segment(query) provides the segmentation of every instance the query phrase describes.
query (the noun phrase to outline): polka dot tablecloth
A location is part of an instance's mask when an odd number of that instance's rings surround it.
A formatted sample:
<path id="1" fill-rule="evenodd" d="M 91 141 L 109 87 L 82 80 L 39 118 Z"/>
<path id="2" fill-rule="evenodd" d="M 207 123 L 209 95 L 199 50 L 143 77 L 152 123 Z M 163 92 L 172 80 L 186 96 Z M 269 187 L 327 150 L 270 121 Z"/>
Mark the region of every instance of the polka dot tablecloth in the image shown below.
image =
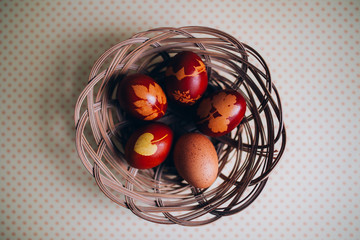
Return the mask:
<path id="1" fill-rule="evenodd" d="M 45 1 L 39 0 L 21 1 L 1 0 L 0 6 L 0 239 L 248 239 L 360 239 L 360 180 L 360 42 L 360 1 L 334 1 L 330 0 L 286 1 L 254 0 L 230 1 L 200 0 L 174 1 L 170 0 L 102 1 Z M 85 85 L 93 63 L 107 49 L 137 32 L 161 26 L 181 27 L 187 25 L 209 26 L 224 31 L 258 50 L 268 63 L 273 79 L 281 94 L 288 135 L 288 142 L 285 154 L 270 178 L 262 194 L 251 206 L 240 213 L 201 227 L 185 227 L 174 225 L 160 225 L 148 222 L 133 215 L 130 211 L 111 202 L 98 188 L 92 176 L 86 171 L 77 155 L 74 142 L 75 134 L 73 117 L 76 100 Z"/>

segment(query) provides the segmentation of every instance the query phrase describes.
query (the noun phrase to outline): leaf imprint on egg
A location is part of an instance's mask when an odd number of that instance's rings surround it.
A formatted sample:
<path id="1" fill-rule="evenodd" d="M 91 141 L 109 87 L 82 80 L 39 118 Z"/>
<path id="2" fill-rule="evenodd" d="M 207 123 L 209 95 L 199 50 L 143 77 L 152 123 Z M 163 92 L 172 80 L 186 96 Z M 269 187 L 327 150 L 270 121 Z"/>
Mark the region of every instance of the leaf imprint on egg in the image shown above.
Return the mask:
<path id="1" fill-rule="evenodd" d="M 168 136 L 168 134 L 166 134 L 162 137 L 159 139 L 152 141 L 154 139 L 154 135 L 150 133 L 147 132 L 140 135 L 136 142 L 134 146 L 134 151 L 141 155 L 146 156 L 150 156 L 156 153 L 157 149 L 158 149 L 156 144 L 153 144 L 162 140 Z"/>
<path id="2" fill-rule="evenodd" d="M 134 151 L 139 154 L 145 156 L 150 156 L 154 154 L 157 150 L 157 146 L 156 144 L 152 144 L 151 140 L 155 139 L 154 138 L 154 135 L 150 133 L 146 132 L 148 133 L 142 133 L 144 134 L 140 135 L 136 142 L 134 146 Z"/>
<path id="3" fill-rule="evenodd" d="M 228 118 L 233 116 L 237 111 L 233 111 L 236 103 L 236 96 L 234 95 L 222 92 L 212 97 L 212 99 L 205 99 L 200 105 L 197 111 L 197 115 L 204 119 L 202 121 L 208 120 L 208 126 L 211 131 L 215 133 L 220 132 L 224 132 L 228 129 L 228 125 L 230 122 Z M 221 116 L 214 117 L 216 111 Z M 214 108 L 215 112 L 211 112 L 212 108 Z"/>
<path id="4" fill-rule="evenodd" d="M 158 84 L 149 84 L 149 89 L 145 86 L 141 85 L 136 85 L 132 86 L 132 88 L 136 96 L 142 100 L 135 101 L 134 104 L 137 108 L 134 109 L 141 115 L 145 117 L 144 120 L 152 120 L 158 117 L 159 113 L 164 113 L 163 109 L 163 105 L 166 104 L 166 98 L 161 88 Z M 158 103 L 159 104 L 153 104 L 149 101 L 148 97 L 149 95 L 154 96 L 154 97 Z"/>
<path id="5" fill-rule="evenodd" d="M 167 76 L 173 75 L 180 81 L 185 78 L 188 77 L 195 77 L 199 75 L 201 73 L 206 71 L 206 67 L 204 63 L 201 60 L 197 59 L 195 60 L 197 60 L 199 64 L 198 66 L 194 66 L 194 71 L 190 74 L 185 74 L 185 69 L 183 66 L 179 71 L 175 72 L 174 71 L 172 67 L 171 67 L 167 70 L 166 75 Z"/>

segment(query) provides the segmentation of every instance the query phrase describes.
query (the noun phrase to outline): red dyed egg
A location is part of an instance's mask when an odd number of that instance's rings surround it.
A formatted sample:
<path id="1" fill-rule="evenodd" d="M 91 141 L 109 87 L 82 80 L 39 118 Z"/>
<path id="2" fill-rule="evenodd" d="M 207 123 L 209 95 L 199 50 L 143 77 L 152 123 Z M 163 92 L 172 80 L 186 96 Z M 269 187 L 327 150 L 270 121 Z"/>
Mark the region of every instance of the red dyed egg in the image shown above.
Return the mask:
<path id="1" fill-rule="evenodd" d="M 174 56 L 170 61 L 169 65 L 166 71 L 166 91 L 168 97 L 183 105 L 193 105 L 203 94 L 206 90 L 208 83 L 208 79 L 205 65 L 201 59 L 198 55 L 192 52 L 188 51 L 183 51 Z"/>
<path id="2" fill-rule="evenodd" d="M 130 166 L 140 169 L 147 169 L 152 168 L 161 164 L 165 160 L 168 155 L 170 151 L 173 139 L 173 132 L 170 127 L 162 123 L 152 123 L 139 129 L 132 134 L 127 143 L 125 147 L 125 157 Z"/>
<path id="3" fill-rule="evenodd" d="M 228 133 L 232 130 L 239 125 L 245 114 L 246 108 L 246 102 L 243 96 L 238 92 L 234 90 L 222 90 L 212 94 L 201 101 L 197 109 L 196 114 L 196 122 L 198 129 L 206 135 L 215 137 L 224 135 Z"/>
<path id="4" fill-rule="evenodd" d="M 161 87 L 150 77 L 146 75 L 142 74 L 134 74 L 126 77 L 122 80 L 119 86 L 117 94 L 118 99 L 122 108 L 128 112 L 135 117 L 144 120 L 155 120 L 161 118 L 165 114 L 167 107 L 167 99 L 165 94 Z"/>

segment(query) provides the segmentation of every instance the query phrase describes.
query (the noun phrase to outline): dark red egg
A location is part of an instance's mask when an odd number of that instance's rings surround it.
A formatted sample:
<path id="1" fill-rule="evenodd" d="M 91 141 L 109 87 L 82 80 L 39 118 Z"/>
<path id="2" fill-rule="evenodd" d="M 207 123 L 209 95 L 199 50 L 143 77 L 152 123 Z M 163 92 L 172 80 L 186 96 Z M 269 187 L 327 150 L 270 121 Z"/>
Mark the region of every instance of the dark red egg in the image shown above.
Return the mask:
<path id="1" fill-rule="evenodd" d="M 201 59 L 198 55 L 190 51 L 183 51 L 176 55 L 171 59 L 166 71 L 166 88 L 167 96 L 174 101 L 183 105 L 193 105 L 203 94 L 206 90 L 208 83 L 208 78 L 205 65 Z"/>
<path id="2" fill-rule="evenodd" d="M 210 95 L 202 100 L 199 105 L 196 112 L 196 123 L 199 130 L 206 135 L 216 137 L 224 135 L 230 132 L 239 125 L 245 114 L 246 110 L 246 102 L 243 96 L 238 92 L 234 90 L 221 90 Z"/>
<path id="3" fill-rule="evenodd" d="M 165 114 L 167 107 L 167 99 L 165 94 L 160 85 L 155 82 L 152 78 L 146 75 L 142 74 L 133 74 L 124 78 L 121 82 L 118 88 L 117 95 L 121 107 L 135 117 L 144 120 L 155 120 L 161 118 Z"/>
<path id="4" fill-rule="evenodd" d="M 167 157 L 171 149 L 173 138 L 173 132 L 170 127 L 162 123 L 151 123 L 135 131 L 130 137 L 125 147 L 125 157 L 130 166 L 139 169 L 147 169 L 155 167 L 161 164 Z"/>

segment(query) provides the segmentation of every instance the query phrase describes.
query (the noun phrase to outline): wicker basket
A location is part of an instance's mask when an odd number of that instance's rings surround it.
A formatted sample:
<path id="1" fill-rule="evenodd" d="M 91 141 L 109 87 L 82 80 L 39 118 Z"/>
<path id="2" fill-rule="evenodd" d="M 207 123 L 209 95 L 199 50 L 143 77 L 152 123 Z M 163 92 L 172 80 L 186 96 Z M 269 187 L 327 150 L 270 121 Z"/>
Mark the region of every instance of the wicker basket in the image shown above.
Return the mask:
<path id="1" fill-rule="evenodd" d="M 104 53 L 96 62 L 91 71 L 87 85 L 79 97 L 75 107 L 76 145 L 79 156 L 85 167 L 94 177 L 100 189 L 114 202 L 129 209 L 138 216 L 149 221 L 164 224 L 178 224 L 188 226 L 195 226 L 207 224 L 223 217 L 237 213 L 249 206 L 260 194 L 266 183 L 270 174 L 279 161 L 285 148 L 286 136 L 279 94 L 271 80 L 269 69 L 261 56 L 254 49 L 222 31 L 205 27 L 183 27 L 181 28 L 158 28 L 136 34 L 131 38 L 117 44 Z M 219 156 L 219 174 L 214 184 L 206 189 L 197 189 L 186 183 L 176 172 L 171 157 L 158 167 L 147 170 L 140 170 L 129 167 L 125 159 L 123 146 L 130 133 L 142 123 L 128 117 L 119 107 L 115 92 L 120 78 L 130 73 L 139 72 L 150 75 L 160 83 L 164 80 L 164 75 L 167 62 L 175 54 L 185 50 L 193 51 L 201 57 L 206 65 L 209 78 L 208 91 L 220 89 L 235 89 L 245 97 L 247 104 L 246 115 L 240 125 L 227 135 L 212 140 Z M 165 116 L 159 120 L 170 125 L 176 134 L 198 131 L 184 110 L 170 106 Z"/>

